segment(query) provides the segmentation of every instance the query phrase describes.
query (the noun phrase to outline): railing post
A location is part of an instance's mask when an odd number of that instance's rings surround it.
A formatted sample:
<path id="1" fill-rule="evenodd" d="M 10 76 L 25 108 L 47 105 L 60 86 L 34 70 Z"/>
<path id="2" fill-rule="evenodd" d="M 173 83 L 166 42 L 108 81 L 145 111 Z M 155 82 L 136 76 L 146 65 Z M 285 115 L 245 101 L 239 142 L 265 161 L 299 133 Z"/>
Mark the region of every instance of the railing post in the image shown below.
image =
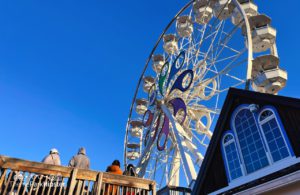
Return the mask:
<path id="1" fill-rule="evenodd" d="M 156 195 L 156 182 L 153 182 L 152 185 L 152 195 Z"/>
<path id="2" fill-rule="evenodd" d="M 71 177 L 69 178 L 68 187 L 68 195 L 73 195 L 73 192 L 75 188 L 77 175 L 78 170 L 79 169 L 75 168 L 72 170 Z"/>
<path id="3" fill-rule="evenodd" d="M 102 183 L 103 173 L 101 172 L 99 172 L 97 176 L 96 185 L 96 195 L 100 195 L 102 187 Z"/>
<path id="4" fill-rule="evenodd" d="M 2 186 L 6 176 L 7 170 L 8 169 L 2 169 L 1 171 L 0 184 L 0 194 L 1 192 L 3 187 Z"/>

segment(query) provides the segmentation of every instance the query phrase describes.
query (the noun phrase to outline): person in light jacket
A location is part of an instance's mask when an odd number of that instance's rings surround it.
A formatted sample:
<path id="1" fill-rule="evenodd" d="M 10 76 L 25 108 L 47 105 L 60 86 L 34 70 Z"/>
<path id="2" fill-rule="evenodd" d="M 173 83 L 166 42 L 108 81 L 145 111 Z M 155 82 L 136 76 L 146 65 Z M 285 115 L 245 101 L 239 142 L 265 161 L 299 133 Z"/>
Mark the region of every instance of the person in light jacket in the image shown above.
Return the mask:
<path id="1" fill-rule="evenodd" d="M 86 149 L 84 147 L 80 147 L 82 148 L 79 148 L 77 155 L 73 156 L 71 160 L 69 162 L 69 167 L 72 167 L 82 169 L 89 169 L 90 167 L 90 161 L 86 154 Z M 83 180 L 78 180 L 78 181 L 75 188 L 74 194 L 81 193 L 76 191 L 79 189 L 79 192 L 80 191 L 84 182 Z M 86 194 L 88 191 L 89 190 L 84 187 L 83 192 L 83 194 Z"/>
<path id="2" fill-rule="evenodd" d="M 31 182 L 36 183 L 40 182 L 44 185 L 48 185 L 45 188 L 45 190 L 43 187 L 39 186 L 34 190 L 37 191 L 35 194 L 43 194 L 43 191 L 48 192 L 48 194 L 52 194 L 53 195 L 57 184 L 61 185 L 61 178 L 60 176 L 56 176 L 52 177 L 52 178 L 48 176 L 44 177 L 40 175 L 33 177 Z M 42 161 L 43 163 L 52 165 L 56 165 L 60 166 L 61 164 L 61 162 L 58 150 L 56 148 L 52 148 L 50 151 L 49 155 L 46 156 Z M 55 194 L 57 194 L 56 192 Z"/>
<path id="3" fill-rule="evenodd" d="M 61 162 L 58 150 L 56 148 L 52 148 L 50 151 L 49 155 L 46 156 L 42 161 L 42 162 L 46 164 L 57 165 L 61 165 Z"/>
<path id="4" fill-rule="evenodd" d="M 89 169 L 90 167 L 90 161 L 87 155 L 86 154 L 86 149 L 83 147 L 82 147 L 78 150 L 78 154 L 72 157 L 72 158 L 69 162 L 69 167 L 74 167 L 82 169 Z"/>

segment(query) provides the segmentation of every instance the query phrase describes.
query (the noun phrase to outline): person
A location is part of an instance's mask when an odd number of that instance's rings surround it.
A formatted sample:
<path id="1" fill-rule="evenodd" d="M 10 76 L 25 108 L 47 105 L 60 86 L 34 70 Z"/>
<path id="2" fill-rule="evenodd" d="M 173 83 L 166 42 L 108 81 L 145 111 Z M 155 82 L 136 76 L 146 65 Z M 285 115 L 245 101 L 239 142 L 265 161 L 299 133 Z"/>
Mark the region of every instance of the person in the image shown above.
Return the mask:
<path id="1" fill-rule="evenodd" d="M 122 171 L 120 167 L 120 161 L 118 160 L 114 160 L 111 165 L 107 167 L 106 172 L 108 172 L 114 174 L 122 175 L 123 172 Z"/>
<path id="2" fill-rule="evenodd" d="M 137 175 L 135 171 L 135 167 L 131 164 L 128 164 L 125 171 L 124 170 L 123 175 L 136 177 Z"/>
<path id="3" fill-rule="evenodd" d="M 69 162 L 69 167 L 74 167 L 82 169 L 89 169 L 90 167 L 90 161 L 87 155 L 86 154 L 86 149 L 84 147 L 80 147 L 82 148 L 79 148 L 77 155 L 73 156 L 71 160 Z"/>
<path id="4" fill-rule="evenodd" d="M 123 172 L 120 167 L 120 161 L 118 160 L 114 160 L 111 165 L 107 167 L 106 172 L 119 175 L 122 175 Z M 115 185 L 110 185 L 108 186 L 110 187 L 106 186 L 104 195 L 116 195 L 117 193 L 118 190 L 119 192 L 119 187 Z"/>
<path id="5" fill-rule="evenodd" d="M 39 178 L 42 176 L 40 175 L 37 176 L 32 178 L 33 181 L 31 182 L 36 182 L 40 181 L 43 185 L 47 185 L 44 190 L 42 187 L 38 186 L 36 190 L 37 190 L 37 194 L 43 194 L 43 191 L 48 192 L 48 194 L 53 194 L 55 186 L 53 186 L 57 183 L 61 184 L 61 177 L 57 176 L 53 177 L 52 180 L 50 176 Z M 43 163 L 53 165 L 61 165 L 61 162 L 58 150 L 56 148 L 52 148 L 49 153 L 42 161 Z"/>
<path id="6" fill-rule="evenodd" d="M 61 162 L 58 150 L 56 148 L 52 148 L 50 151 L 49 155 L 46 156 L 42 161 L 42 162 L 46 164 L 57 165 L 61 165 Z"/>
<path id="7" fill-rule="evenodd" d="M 83 169 L 89 169 L 90 167 L 90 161 L 86 154 L 86 149 L 84 147 L 80 147 L 82 148 L 79 148 L 77 155 L 73 156 L 71 160 L 70 159 L 69 164 L 68 166 L 71 167 Z M 74 194 L 77 194 L 77 189 L 81 190 L 82 186 L 84 183 L 84 181 L 82 180 L 78 180 L 78 181 L 75 188 Z M 86 193 L 87 190 L 85 189 L 84 188 L 83 193 Z M 80 193 L 79 191 L 78 193 Z"/>

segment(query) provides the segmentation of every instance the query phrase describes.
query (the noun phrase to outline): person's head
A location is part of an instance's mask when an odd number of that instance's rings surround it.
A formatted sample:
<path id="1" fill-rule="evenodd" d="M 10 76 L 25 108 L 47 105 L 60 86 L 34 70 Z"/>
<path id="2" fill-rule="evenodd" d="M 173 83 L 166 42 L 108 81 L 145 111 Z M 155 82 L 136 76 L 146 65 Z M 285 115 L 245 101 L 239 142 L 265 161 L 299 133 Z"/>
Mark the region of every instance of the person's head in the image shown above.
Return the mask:
<path id="1" fill-rule="evenodd" d="M 79 147 L 78 154 L 80 154 L 86 155 L 86 149 L 84 147 L 81 147 L 80 149 Z"/>
<path id="2" fill-rule="evenodd" d="M 129 171 L 133 169 L 134 169 L 134 165 L 132 164 L 128 164 L 127 167 L 127 171 Z"/>
<path id="3" fill-rule="evenodd" d="M 112 165 L 115 165 L 120 167 L 120 161 L 118 160 L 114 160 L 112 163 Z"/>
<path id="4" fill-rule="evenodd" d="M 50 154 L 59 154 L 58 150 L 56 148 L 52 148 L 50 151 Z"/>
<path id="5" fill-rule="evenodd" d="M 130 164 L 128 164 L 126 168 L 127 172 L 127 175 L 134 176 L 136 176 L 135 169 L 134 165 Z"/>

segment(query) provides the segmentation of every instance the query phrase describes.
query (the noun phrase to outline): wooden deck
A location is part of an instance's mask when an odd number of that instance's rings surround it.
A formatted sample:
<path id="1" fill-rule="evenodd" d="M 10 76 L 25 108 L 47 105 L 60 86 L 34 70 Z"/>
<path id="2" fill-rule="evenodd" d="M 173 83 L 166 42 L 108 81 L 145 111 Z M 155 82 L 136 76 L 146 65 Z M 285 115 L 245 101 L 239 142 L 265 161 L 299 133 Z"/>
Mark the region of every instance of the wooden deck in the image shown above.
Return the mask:
<path id="1" fill-rule="evenodd" d="M 0 194 L 3 195 L 9 194 L 32 195 L 39 195 L 43 194 L 48 195 L 121 195 L 156 195 L 156 185 L 154 181 L 120 175 L 116 175 L 108 173 L 73 168 L 61 166 L 49 165 L 42 163 L 23 160 L 0 155 Z"/>

